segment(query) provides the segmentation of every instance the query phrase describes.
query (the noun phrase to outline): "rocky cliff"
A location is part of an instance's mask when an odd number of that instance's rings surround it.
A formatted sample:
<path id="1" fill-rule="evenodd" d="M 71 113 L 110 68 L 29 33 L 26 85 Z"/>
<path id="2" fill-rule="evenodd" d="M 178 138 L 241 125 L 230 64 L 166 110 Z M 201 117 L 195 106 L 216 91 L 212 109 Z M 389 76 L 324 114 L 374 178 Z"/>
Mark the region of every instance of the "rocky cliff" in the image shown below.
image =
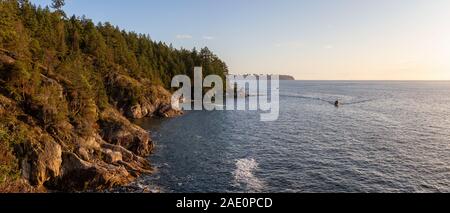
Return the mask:
<path id="1" fill-rule="evenodd" d="M 7 76 L 2 76 L 0 83 L 0 152 L 1 172 L 3 183 L 0 187 L 1 191 L 45 191 L 49 190 L 70 191 L 100 190 L 127 184 L 143 174 L 153 172 L 150 164 L 146 158 L 153 150 L 153 145 L 149 132 L 132 123 L 129 119 L 134 119 L 152 116 L 159 117 L 169 117 L 182 114 L 170 108 L 170 93 L 160 86 L 155 86 L 145 79 L 135 79 L 112 71 L 104 80 L 110 101 L 107 105 L 100 107 L 94 102 L 87 100 L 79 107 L 75 102 L 78 95 L 71 82 L 59 74 L 52 73 L 44 68 L 37 77 L 39 86 L 43 90 L 33 93 L 23 90 L 22 99 L 14 99 L 8 89 Z M 4 69 L 14 69 L 18 62 L 14 57 L 6 52 L 0 52 L 0 66 Z M 82 118 L 72 117 L 70 112 L 81 114 Z"/>

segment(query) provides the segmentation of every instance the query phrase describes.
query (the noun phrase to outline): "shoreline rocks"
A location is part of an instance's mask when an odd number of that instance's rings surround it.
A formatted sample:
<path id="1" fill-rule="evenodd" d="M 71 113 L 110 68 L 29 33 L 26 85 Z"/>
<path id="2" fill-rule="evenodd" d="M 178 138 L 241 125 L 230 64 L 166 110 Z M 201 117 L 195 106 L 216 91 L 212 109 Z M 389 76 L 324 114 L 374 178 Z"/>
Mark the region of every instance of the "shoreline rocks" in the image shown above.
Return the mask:
<path id="1" fill-rule="evenodd" d="M 31 143 L 25 144 L 22 151 L 25 153 L 22 153 L 24 157 L 21 161 L 20 165 L 22 169 L 22 177 L 29 180 L 30 184 L 33 185 L 40 186 L 49 181 L 53 180 L 59 176 L 62 163 L 62 150 L 60 145 L 55 142 L 51 140 L 46 140 L 41 143 Z"/>
<path id="2" fill-rule="evenodd" d="M 174 110 L 171 106 L 171 93 L 160 86 L 153 85 L 147 80 L 139 81 L 118 73 L 112 73 L 106 77 L 107 85 L 110 97 L 112 97 L 115 107 L 129 119 L 141 119 L 147 117 L 161 117 L 165 118 L 170 117 L 174 117 L 182 114 L 182 111 Z"/>
<path id="3" fill-rule="evenodd" d="M 109 109 L 101 114 L 100 118 L 99 123 L 101 130 L 100 135 L 101 133 L 102 138 L 112 144 L 122 146 L 127 149 L 131 151 L 135 154 L 141 156 L 148 156 L 153 149 L 153 144 L 151 140 L 150 135 L 147 131 L 132 123 L 121 115 L 120 113 L 113 109 Z"/>
<path id="4" fill-rule="evenodd" d="M 159 87 L 154 87 L 145 92 L 150 98 L 144 97 L 144 93 L 140 93 L 139 103 L 133 107 L 129 104 L 118 102 L 114 105 L 99 110 L 96 105 L 90 106 L 98 113 L 92 123 L 84 123 L 85 126 L 92 126 L 88 131 L 82 131 L 83 135 L 77 129 L 77 123 L 72 123 L 67 117 L 58 123 L 50 124 L 45 123 L 46 114 L 45 107 L 38 107 L 33 101 L 21 103 L 0 94 L 0 116 L 8 121 L 7 130 L 19 135 L 20 141 L 15 142 L 13 151 L 21 177 L 15 182 L 10 184 L 27 183 L 19 185 L 29 187 L 26 191 L 54 191 L 75 192 L 108 190 L 118 186 L 127 186 L 143 174 L 150 174 L 154 171 L 146 157 L 153 151 L 154 145 L 149 132 L 132 123 L 129 119 L 136 119 L 144 117 L 159 117 L 164 118 L 177 116 L 183 113 L 170 108 L 170 93 Z M 48 93 L 49 97 L 56 96 L 61 103 L 67 99 L 68 84 L 61 83 L 59 78 L 51 77 L 46 75 L 42 84 L 49 84 L 57 89 L 55 94 Z M 142 87 L 146 87 L 141 83 L 135 80 L 130 80 Z M 128 110 L 133 112 L 132 114 L 122 113 Z M 120 100 L 121 96 L 112 98 Z M 43 102 L 39 104 L 47 104 Z"/>

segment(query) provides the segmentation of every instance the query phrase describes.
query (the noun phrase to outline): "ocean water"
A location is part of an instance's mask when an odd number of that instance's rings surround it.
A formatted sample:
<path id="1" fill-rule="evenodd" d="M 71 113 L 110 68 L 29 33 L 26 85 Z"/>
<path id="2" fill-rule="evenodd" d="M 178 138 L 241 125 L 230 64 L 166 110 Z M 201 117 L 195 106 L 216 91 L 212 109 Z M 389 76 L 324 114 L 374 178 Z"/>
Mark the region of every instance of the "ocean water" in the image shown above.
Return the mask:
<path id="1" fill-rule="evenodd" d="M 280 116 L 277 122 L 260 122 L 259 112 L 249 111 L 195 111 L 178 118 L 165 120 L 141 120 L 137 123 L 150 131 L 157 145 L 155 153 L 149 158 L 157 170 L 155 174 L 143 177 L 140 182 L 146 184 L 158 185 L 165 192 L 450 192 L 450 82 L 355 82 L 327 81 L 284 81 L 280 87 Z M 344 104 L 337 108 L 332 104 L 337 98 Z"/>

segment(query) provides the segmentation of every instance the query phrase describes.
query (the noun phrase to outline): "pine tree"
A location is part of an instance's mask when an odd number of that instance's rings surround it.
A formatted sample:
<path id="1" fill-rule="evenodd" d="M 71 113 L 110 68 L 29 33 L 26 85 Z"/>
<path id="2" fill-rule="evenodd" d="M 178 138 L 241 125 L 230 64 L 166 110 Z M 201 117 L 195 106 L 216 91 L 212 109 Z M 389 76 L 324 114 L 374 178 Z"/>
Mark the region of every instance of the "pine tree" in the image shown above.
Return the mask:
<path id="1" fill-rule="evenodd" d="M 65 5 L 65 1 L 63 0 L 52 0 L 52 2 L 51 7 L 56 10 L 58 11 L 62 11 L 62 9 Z"/>

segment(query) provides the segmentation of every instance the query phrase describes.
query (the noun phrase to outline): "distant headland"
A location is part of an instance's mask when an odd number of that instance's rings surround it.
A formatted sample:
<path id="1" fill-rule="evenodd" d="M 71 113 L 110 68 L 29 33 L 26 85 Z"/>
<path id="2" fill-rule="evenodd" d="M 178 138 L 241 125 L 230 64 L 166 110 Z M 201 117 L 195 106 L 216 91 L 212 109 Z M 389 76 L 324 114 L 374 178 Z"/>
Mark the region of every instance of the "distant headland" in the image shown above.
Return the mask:
<path id="1" fill-rule="evenodd" d="M 287 75 L 279 75 L 279 80 L 296 80 L 293 76 Z M 259 75 L 257 74 L 245 74 L 241 76 L 245 77 L 253 75 L 257 77 L 257 79 Z M 276 74 L 272 74 L 270 75 L 274 75 Z"/>
<path id="2" fill-rule="evenodd" d="M 280 75 L 279 78 L 281 80 L 296 80 L 293 76 L 287 75 Z"/>

